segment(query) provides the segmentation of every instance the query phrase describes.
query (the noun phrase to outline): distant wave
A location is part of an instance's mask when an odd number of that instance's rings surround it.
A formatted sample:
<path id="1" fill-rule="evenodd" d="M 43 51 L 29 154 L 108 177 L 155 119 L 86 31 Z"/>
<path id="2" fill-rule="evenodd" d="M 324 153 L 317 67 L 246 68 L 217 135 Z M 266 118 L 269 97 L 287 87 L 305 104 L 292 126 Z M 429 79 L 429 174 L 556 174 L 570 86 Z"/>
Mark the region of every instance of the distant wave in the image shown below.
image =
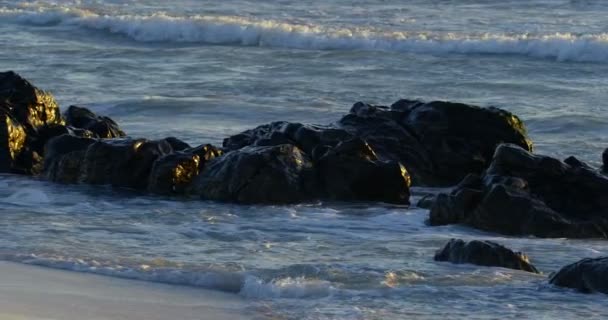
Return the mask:
<path id="1" fill-rule="evenodd" d="M 123 35 L 140 42 L 173 42 L 271 47 L 322 50 L 361 50 L 439 54 L 508 54 L 567 61 L 608 62 L 608 33 L 579 35 L 569 33 L 547 34 L 465 34 L 451 33 L 390 31 L 356 27 L 346 28 L 337 28 L 328 26 L 290 23 L 272 20 L 260 20 L 236 16 L 207 16 L 201 15 L 181 17 L 158 13 L 150 15 L 134 15 L 104 14 L 86 10 L 57 6 L 46 7 L 0 8 L 0 18 L 18 23 L 33 25 L 71 25 L 75 27 L 106 31 L 110 33 Z"/>

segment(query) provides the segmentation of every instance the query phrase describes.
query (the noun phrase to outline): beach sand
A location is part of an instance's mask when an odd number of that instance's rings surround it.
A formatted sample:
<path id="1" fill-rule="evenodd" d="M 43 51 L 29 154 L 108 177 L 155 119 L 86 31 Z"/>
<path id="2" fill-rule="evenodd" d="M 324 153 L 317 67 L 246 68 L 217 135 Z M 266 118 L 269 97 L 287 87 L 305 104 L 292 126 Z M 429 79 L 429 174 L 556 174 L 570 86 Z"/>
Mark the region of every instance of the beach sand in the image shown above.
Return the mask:
<path id="1" fill-rule="evenodd" d="M 0 319 L 35 319 L 80 320 L 115 319 L 144 320 L 211 319 L 250 319 L 254 316 L 245 314 L 245 301 L 235 295 L 201 289 L 114 278 L 110 277 L 51 269 L 7 262 L 0 262 Z"/>

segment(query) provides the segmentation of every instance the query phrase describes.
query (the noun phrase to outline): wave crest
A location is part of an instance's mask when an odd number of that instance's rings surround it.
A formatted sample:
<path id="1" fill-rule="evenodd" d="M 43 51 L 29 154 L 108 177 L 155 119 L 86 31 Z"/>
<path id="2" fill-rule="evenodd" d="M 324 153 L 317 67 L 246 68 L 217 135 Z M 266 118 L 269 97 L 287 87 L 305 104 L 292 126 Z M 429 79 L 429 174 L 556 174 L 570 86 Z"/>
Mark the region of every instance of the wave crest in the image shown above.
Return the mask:
<path id="1" fill-rule="evenodd" d="M 466 34 L 450 33 L 391 31 L 357 27 L 343 28 L 309 24 L 295 24 L 273 20 L 260 20 L 236 16 L 213 16 L 197 15 L 185 17 L 173 16 L 163 13 L 156 13 L 149 15 L 129 15 L 98 13 L 89 10 L 57 6 L 47 7 L 0 8 L 0 17 L 24 24 L 37 25 L 48 25 L 59 24 L 104 31 L 125 36 L 140 42 L 192 43 L 255 46 L 319 50 L 359 50 L 439 54 L 508 54 L 567 61 L 608 62 L 608 33 L 579 35 L 570 33 L 544 34 Z"/>

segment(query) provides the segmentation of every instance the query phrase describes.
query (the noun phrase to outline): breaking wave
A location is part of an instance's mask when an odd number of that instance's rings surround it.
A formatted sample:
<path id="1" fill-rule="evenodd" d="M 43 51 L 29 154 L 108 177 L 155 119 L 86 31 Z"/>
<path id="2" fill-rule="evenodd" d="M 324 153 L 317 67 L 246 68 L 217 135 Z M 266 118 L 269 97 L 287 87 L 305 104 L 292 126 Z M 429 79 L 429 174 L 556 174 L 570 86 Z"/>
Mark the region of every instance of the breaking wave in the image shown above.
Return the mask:
<path id="1" fill-rule="evenodd" d="M 0 8 L 0 19 L 28 25 L 66 25 L 118 34 L 140 42 L 196 43 L 205 44 L 253 46 L 318 50 L 357 50 L 438 54 L 506 54 L 551 59 L 559 61 L 596 62 L 608 62 L 608 33 L 588 34 L 557 33 L 553 34 L 464 34 L 452 33 L 392 31 L 357 27 L 337 27 L 309 24 L 296 24 L 274 20 L 265 20 L 234 16 L 216 16 L 196 15 L 184 17 L 160 13 L 148 15 L 135 15 L 99 13 L 88 10 L 57 6 L 40 7 Z"/>

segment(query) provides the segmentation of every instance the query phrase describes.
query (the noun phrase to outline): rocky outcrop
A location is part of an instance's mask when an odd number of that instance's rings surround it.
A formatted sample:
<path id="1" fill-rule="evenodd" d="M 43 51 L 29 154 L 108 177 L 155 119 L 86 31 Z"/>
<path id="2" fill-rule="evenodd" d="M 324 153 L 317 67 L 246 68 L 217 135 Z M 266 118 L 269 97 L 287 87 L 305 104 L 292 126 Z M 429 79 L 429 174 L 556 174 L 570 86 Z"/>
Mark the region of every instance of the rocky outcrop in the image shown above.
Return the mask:
<path id="1" fill-rule="evenodd" d="M 566 266 L 551 276 L 550 283 L 562 287 L 572 288 L 584 293 L 600 292 L 608 295 L 608 257 L 602 257 L 593 259 L 587 258 Z"/>
<path id="2" fill-rule="evenodd" d="M 52 95 L 35 87 L 29 82 L 10 70 L 9 72 L 0 72 L 0 172 L 8 172 L 26 174 L 37 174 L 41 168 L 42 157 L 40 147 L 46 140 L 47 128 L 64 125 L 58 107 Z"/>
<path id="3" fill-rule="evenodd" d="M 460 239 L 451 239 L 445 246 L 436 252 L 433 260 L 440 261 L 445 261 L 457 264 L 463 264 L 465 263 L 483 266 L 493 266 L 525 271 L 529 272 L 538 273 L 538 271 L 529 261 L 528 257 L 522 253 L 513 251 L 499 244 L 489 241 L 483 241 L 475 240 L 467 242 Z"/>
<path id="4" fill-rule="evenodd" d="M 436 186 L 454 183 L 470 172 L 480 173 L 487 165 L 496 145 L 502 142 L 515 143 L 530 151 L 531 146 L 522 123 L 517 117 L 503 110 L 438 101 L 427 103 L 417 101 L 401 100 L 389 107 L 357 103 L 337 122 L 327 125 L 312 125 L 284 122 L 266 124 L 225 139 L 221 150 L 209 145 L 194 148 L 174 137 L 155 141 L 128 138 L 112 119 L 97 115 L 85 107 L 70 106 L 62 119 L 57 105 L 51 95 L 38 89 L 14 73 L 8 72 L 0 75 L 0 153 L 0 171 L 37 174 L 44 170 L 44 175 L 54 182 L 104 184 L 166 194 L 192 194 L 207 199 L 248 203 L 285 203 L 323 199 L 343 201 L 378 201 L 402 204 L 409 204 L 409 188 L 411 184 Z"/>
<path id="5" fill-rule="evenodd" d="M 355 104 L 347 115 L 338 121 L 328 126 L 313 126 L 296 123 L 277 122 L 262 126 L 225 139 L 223 146 L 228 150 L 234 150 L 247 146 L 267 146 L 288 143 L 296 145 L 316 160 L 320 150 L 335 146 L 340 142 L 357 138 L 366 142 L 381 161 L 397 161 L 408 169 L 414 185 L 443 186 L 455 184 L 470 172 L 480 173 L 488 166 L 497 145 L 504 142 L 516 144 L 527 150 L 532 150 L 532 144 L 527 137 L 526 129 L 520 119 L 508 112 L 495 108 L 484 108 L 463 104 L 438 101 L 424 103 L 419 101 L 401 100 L 389 107 L 369 105 L 361 102 Z"/>
<path id="6" fill-rule="evenodd" d="M 65 118 L 67 125 L 92 132 L 97 138 L 112 138 L 125 137 L 126 135 L 113 120 L 107 117 L 97 115 L 85 107 L 70 106 L 65 113 Z"/>
<path id="7" fill-rule="evenodd" d="M 506 144 L 497 149 L 492 163 L 483 176 L 472 175 L 466 178 L 449 194 L 438 195 L 430 213 L 430 225 L 438 225 L 456 223 L 464 223 L 480 229 L 511 235 L 533 235 L 539 237 L 598 238 L 606 238 L 608 234 L 608 195 L 608 178 L 585 165 L 571 165 L 549 157 L 531 154 L 517 146 Z"/>

